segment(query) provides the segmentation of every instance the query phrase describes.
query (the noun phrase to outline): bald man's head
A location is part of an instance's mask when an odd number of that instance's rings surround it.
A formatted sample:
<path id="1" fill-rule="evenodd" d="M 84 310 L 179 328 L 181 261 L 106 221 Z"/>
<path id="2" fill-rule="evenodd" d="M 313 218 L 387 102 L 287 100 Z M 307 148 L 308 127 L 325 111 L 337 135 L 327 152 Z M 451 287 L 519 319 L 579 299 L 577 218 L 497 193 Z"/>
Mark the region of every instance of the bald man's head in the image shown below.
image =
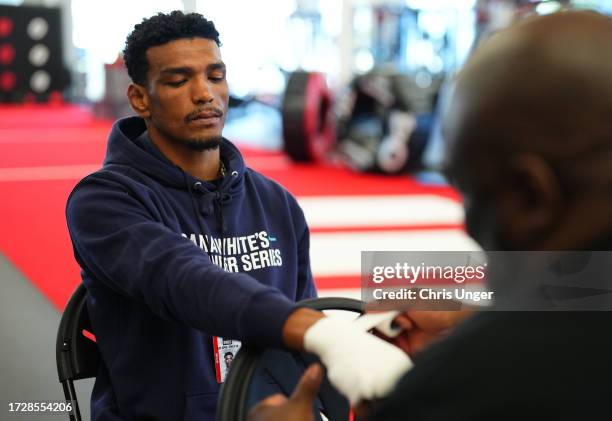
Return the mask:
<path id="1" fill-rule="evenodd" d="M 596 231 L 610 228 L 609 222 L 590 217 L 580 223 L 581 233 L 566 230 L 561 224 L 572 222 L 595 211 L 592 207 L 607 199 L 612 207 L 612 47 L 612 19 L 593 12 L 565 12 L 541 17 L 531 18 L 495 35 L 480 46 L 459 75 L 453 101 L 445 122 L 445 135 L 449 144 L 449 168 L 459 187 L 465 193 L 468 231 L 487 248 L 578 248 L 595 239 Z"/>

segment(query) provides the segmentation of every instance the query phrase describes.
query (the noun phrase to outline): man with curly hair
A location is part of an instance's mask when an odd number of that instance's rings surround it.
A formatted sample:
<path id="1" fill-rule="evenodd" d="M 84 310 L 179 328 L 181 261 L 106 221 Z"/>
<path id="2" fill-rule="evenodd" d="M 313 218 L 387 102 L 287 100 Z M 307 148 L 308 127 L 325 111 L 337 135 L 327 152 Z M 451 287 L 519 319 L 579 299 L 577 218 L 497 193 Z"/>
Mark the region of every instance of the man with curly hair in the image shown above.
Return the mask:
<path id="1" fill-rule="evenodd" d="M 309 263 L 309 231 L 302 211 L 295 200 L 284 188 L 246 166 L 238 149 L 222 135 L 229 97 L 225 65 L 221 59 L 219 35 L 212 23 L 197 13 L 185 14 L 179 11 L 144 19 L 127 38 L 123 57 L 132 81 L 127 93 L 131 106 L 138 116 L 121 119 L 112 127 L 103 168 L 80 181 L 71 194 L 67 206 L 67 219 L 75 256 L 82 269 L 82 277 L 88 291 L 88 308 L 102 358 L 92 396 L 92 418 L 97 420 L 140 419 L 178 420 L 183 419 L 213 420 L 220 384 L 223 380 L 220 368 L 224 341 L 237 340 L 264 347 L 280 347 L 317 352 L 350 392 L 356 397 L 376 397 L 390 388 L 389 372 L 402 373 L 409 365 L 409 360 L 401 351 L 351 325 L 329 320 L 321 313 L 297 306 L 294 302 L 316 296 Z M 374 354 L 388 363 L 387 369 L 372 370 L 358 362 Z M 339 330 L 355 344 L 333 352 L 335 332 Z"/>

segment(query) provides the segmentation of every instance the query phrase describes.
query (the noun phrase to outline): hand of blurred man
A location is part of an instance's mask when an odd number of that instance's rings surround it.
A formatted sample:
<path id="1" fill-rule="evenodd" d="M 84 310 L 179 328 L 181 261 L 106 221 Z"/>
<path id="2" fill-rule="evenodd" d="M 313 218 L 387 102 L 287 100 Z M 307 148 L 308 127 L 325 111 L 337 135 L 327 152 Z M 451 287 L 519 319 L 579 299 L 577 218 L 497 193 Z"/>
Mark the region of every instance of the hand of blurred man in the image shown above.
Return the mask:
<path id="1" fill-rule="evenodd" d="M 313 409 L 315 398 L 319 390 L 323 376 L 323 368 L 318 364 L 312 364 L 304 373 L 293 393 L 289 399 L 281 394 L 276 394 L 267 398 L 254 407 L 249 413 L 247 419 L 249 421 L 285 421 L 290 418 L 293 421 L 314 421 Z"/>
<path id="2" fill-rule="evenodd" d="M 397 346 L 412 357 L 427 348 L 430 344 L 443 338 L 455 327 L 475 312 L 478 308 L 453 300 L 409 300 L 404 303 L 394 302 L 392 306 L 389 302 L 373 302 L 368 304 L 367 309 L 368 313 L 392 310 L 397 310 L 398 306 L 403 309 L 393 321 L 392 328 L 399 329 L 400 333 L 392 337 L 385 336 L 379 329 L 374 331 L 378 336 Z"/>
<path id="3" fill-rule="evenodd" d="M 455 327 L 468 317 L 474 313 L 473 309 L 451 310 L 408 310 L 398 315 L 394 320 L 394 324 L 401 329 L 401 333 L 397 336 L 393 338 L 385 338 L 391 343 L 395 345 L 412 357 L 425 349 L 432 343 L 443 338 Z"/>

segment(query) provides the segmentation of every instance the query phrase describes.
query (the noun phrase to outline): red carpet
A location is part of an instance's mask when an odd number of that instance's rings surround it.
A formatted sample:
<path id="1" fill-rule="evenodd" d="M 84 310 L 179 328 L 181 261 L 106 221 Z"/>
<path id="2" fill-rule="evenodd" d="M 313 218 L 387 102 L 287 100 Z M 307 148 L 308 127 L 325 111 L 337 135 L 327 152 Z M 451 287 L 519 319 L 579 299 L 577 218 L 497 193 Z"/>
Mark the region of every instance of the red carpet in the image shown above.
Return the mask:
<path id="1" fill-rule="evenodd" d="M 58 309 L 62 309 L 75 287 L 80 281 L 79 270 L 73 258 L 64 218 L 64 206 L 69 193 L 79 179 L 99 166 L 104 156 L 106 140 L 111 124 L 107 121 L 95 121 L 86 109 L 73 106 L 32 106 L 10 107 L 0 107 L 0 197 L 4 198 L 0 211 L 0 249 L 52 302 Z M 457 200 L 456 194 L 448 188 L 424 186 L 406 177 L 390 177 L 356 174 L 346 169 L 323 166 L 295 165 L 279 153 L 242 149 L 248 165 L 262 172 L 282 184 L 298 197 L 319 196 L 386 195 L 434 195 Z M 457 230 L 461 227 L 451 222 L 446 224 L 423 224 L 412 227 L 393 225 L 355 228 L 345 227 L 344 231 L 359 230 L 371 231 L 382 230 L 391 231 L 416 229 L 429 230 Z M 354 274 L 345 276 L 329 272 L 317 276 L 319 287 L 327 288 L 356 287 Z M 323 226 L 312 226 L 313 234 L 335 232 L 335 227 Z"/>

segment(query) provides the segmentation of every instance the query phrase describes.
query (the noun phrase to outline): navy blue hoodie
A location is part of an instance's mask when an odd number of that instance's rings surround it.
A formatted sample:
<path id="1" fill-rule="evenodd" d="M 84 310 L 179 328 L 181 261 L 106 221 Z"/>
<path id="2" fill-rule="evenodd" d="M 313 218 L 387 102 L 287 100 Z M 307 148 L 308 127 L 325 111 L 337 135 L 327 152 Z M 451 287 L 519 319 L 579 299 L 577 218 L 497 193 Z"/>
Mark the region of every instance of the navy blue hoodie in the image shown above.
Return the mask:
<path id="1" fill-rule="evenodd" d="M 144 121 L 136 116 L 117 121 L 111 132 L 103 168 L 80 181 L 68 198 L 67 220 L 76 258 L 82 269 L 82 278 L 89 292 L 88 307 L 103 360 L 92 394 L 92 418 L 98 420 L 141 419 L 177 420 L 182 419 L 213 420 L 219 387 L 216 380 L 211 335 L 237 339 L 252 345 L 282 347 L 282 325 L 295 307 L 294 301 L 316 296 L 309 265 L 309 233 L 303 214 L 296 201 L 284 188 L 247 167 L 236 147 L 226 140 L 221 145 L 221 158 L 227 170 L 226 176 L 216 183 L 197 180 L 174 165 L 146 140 Z"/>

